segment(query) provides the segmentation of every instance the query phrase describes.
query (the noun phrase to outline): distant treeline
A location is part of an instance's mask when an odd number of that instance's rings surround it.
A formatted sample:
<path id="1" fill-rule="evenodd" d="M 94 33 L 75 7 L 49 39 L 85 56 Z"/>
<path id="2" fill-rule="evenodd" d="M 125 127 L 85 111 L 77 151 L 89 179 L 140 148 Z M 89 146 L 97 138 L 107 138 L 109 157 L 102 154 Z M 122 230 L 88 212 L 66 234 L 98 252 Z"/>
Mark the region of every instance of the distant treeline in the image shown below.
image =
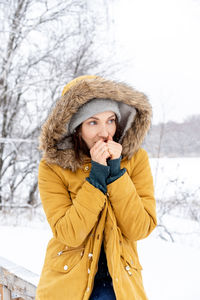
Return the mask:
<path id="1" fill-rule="evenodd" d="M 170 157 L 193 157 L 200 156 L 200 115 L 195 115 L 190 117 L 189 117 L 182 123 L 178 123 L 170 121 L 166 123 L 160 123 L 156 125 L 152 125 L 152 126 L 142 146 L 148 151 L 150 157 L 161 157 L 165 156 Z"/>

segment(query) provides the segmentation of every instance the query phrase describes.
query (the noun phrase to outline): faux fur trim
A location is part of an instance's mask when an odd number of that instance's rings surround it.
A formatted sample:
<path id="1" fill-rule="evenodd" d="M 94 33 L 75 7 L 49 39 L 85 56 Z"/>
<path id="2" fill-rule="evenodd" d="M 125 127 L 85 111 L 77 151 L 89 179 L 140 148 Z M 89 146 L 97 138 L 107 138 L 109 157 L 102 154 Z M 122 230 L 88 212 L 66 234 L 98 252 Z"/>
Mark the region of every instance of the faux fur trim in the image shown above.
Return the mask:
<path id="1" fill-rule="evenodd" d="M 140 147 L 150 127 L 151 122 L 152 110 L 151 106 L 146 96 L 142 93 L 137 91 L 133 88 L 124 83 L 116 82 L 104 79 L 100 77 L 96 77 L 94 78 L 89 78 L 81 80 L 75 84 L 59 99 L 44 125 L 43 125 L 40 137 L 40 149 L 44 152 L 43 157 L 47 163 L 56 164 L 64 168 L 68 168 L 75 172 L 83 164 L 83 159 L 81 165 L 75 158 L 75 154 L 73 149 L 58 149 L 58 145 L 67 134 L 66 129 L 69 122 L 73 114 L 77 112 L 78 108 L 85 103 L 94 98 L 99 98 L 110 99 L 124 103 L 134 107 L 137 111 L 130 129 L 127 130 L 121 143 L 123 148 L 122 156 L 130 159 L 133 155 Z"/>

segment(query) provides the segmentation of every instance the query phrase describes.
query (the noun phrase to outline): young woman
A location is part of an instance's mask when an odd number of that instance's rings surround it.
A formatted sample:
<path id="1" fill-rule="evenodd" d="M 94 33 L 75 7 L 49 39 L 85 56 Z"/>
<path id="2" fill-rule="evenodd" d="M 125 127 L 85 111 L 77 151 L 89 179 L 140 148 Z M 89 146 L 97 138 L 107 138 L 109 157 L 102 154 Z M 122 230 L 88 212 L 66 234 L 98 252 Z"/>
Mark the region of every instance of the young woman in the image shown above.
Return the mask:
<path id="1" fill-rule="evenodd" d="M 115 82 L 96 76 L 83 76 L 75 79 L 64 87 L 63 93 L 42 129 L 40 140 L 40 147 L 44 153 L 39 168 L 39 189 L 44 210 L 48 221 L 52 229 L 53 237 L 48 243 L 45 260 L 37 291 L 36 300 L 83 300 L 92 299 L 143 300 L 147 299 L 142 282 L 141 267 L 137 252 L 137 240 L 147 237 L 156 226 L 156 214 L 153 181 L 147 153 L 140 146 L 150 126 L 151 114 L 151 107 L 145 95 L 124 84 Z"/>

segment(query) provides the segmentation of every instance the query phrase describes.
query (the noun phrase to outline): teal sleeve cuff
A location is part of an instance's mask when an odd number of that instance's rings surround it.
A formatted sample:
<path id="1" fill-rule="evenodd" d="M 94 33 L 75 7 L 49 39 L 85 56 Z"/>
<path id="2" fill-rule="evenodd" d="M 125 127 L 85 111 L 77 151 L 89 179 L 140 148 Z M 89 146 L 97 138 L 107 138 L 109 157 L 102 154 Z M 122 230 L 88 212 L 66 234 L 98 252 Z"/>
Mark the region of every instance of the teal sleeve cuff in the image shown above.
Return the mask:
<path id="1" fill-rule="evenodd" d="M 110 173 L 110 167 L 108 166 L 103 165 L 96 162 L 92 160 L 92 162 L 91 160 L 92 165 L 89 177 L 86 178 L 87 181 L 100 190 L 105 194 L 107 191 L 107 185 L 106 181 Z"/>
<path id="2" fill-rule="evenodd" d="M 127 171 L 126 170 L 124 167 L 123 169 L 121 169 L 119 173 L 117 174 L 119 175 L 114 176 L 110 177 L 112 176 L 108 177 L 107 182 L 106 180 L 107 185 L 110 184 L 119 178 L 123 175 L 125 175 L 123 174 Z"/>
<path id="3" fill-rule="evenodd" d="M 110 176 L 112 176 L 112 177 L 117 175 L 120 171 L 121 155 L 120 158 L 111 160 L 108 160 L 108 166 L 110 166 Z"/>
<path id="4" fill-rule="evenodd" d="M 110 168 L 110 175 L 107 179 L 106 184 L 107 182 L 107 185 L 113 182 L 122 176 L 126 171 L 126 169 L 120 169 L 121 157 L 120 155 L 120 158 L 111 160 L 108 160 L 108 164 Z"/>

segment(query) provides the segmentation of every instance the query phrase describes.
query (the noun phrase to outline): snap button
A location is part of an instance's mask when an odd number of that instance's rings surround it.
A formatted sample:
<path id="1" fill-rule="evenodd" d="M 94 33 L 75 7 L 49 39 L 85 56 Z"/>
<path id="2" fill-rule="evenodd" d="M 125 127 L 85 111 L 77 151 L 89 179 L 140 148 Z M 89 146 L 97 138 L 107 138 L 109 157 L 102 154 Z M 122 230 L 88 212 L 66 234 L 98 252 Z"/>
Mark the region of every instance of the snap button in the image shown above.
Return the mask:
<path id="1" fill-rule="evenodd" d="M 91 254 L 90 252 L 88 255 L 89 258 L 92 258 L 93 256 L 92 252 Z"/>
<path id="2" fill-rule="evenodd" d="M 86 291 L 89 292 L 90 288 L 88 287 Z"/>
<path id="3" fill-rule="evenodd" d="M 132 273 L 129 271 L 128 272 L 128 273 L 131 277 Z"/>
<path id="4" fill-rule="evenodd" d="M 87 171 L 89 170 L 89 166 L 87 166 L 89 165 L 85 166 L 84 170 Z"/>
<path id="5" fill-rule="evenodd" d="M 108 192 L 106 194 L 108 198 L 110 196 Z"/>
<path id="6" fill-rule="evenodd" d="M 68 268 L 68 266 L 66 264 L 64 267 L 65 272 Z"/>
<path id="7" fill-rule="evenodd" d="M 128 271 L 130 270 L 130 267 L 128 265 L 124 268 Z"/>
<path id="8" fill-rule="evenodd" d="M 89 275 L 91 271 L 89 270 L 91 269 L 88 269 L 88 273 Z"/>

